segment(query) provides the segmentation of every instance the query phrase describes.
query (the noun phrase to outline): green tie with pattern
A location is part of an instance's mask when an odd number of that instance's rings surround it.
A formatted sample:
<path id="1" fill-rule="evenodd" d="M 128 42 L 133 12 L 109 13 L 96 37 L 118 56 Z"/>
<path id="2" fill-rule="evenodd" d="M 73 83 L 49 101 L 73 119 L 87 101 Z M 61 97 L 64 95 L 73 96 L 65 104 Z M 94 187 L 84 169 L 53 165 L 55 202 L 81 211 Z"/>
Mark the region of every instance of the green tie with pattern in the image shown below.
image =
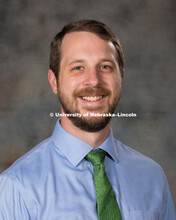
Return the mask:
<path id="1" fill-rule="evenodd" d="M 115 194 L 107 176 L 105 171 L 104 162 L 105 157 L 106 153 L 104 150 L 100 149 L 96 150 L 94 150 L 88 153 L 86 157 L 86 159 L 90 161 L 93 164 L 94 168 L 94 180 L 96 193 L 97 201 L 98 219 L 101 220 L 122 220 L 122 219 L 118 205 L 116 199 Z"/>

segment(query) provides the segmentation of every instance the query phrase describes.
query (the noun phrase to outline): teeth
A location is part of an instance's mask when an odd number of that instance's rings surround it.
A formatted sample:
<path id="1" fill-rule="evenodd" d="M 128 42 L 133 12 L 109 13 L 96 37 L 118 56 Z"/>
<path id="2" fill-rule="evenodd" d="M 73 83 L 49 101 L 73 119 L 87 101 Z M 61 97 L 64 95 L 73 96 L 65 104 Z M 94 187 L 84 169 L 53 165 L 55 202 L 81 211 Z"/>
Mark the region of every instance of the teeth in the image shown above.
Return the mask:
<path id="1" fill-rule="evenodd" d="M 86 96 L 81 98 L 87 101 L 96 101 L 101 99 L 103 97 L 101 96 L 92 96 L 94 97 L 90 96 L 92 97 Z"/>

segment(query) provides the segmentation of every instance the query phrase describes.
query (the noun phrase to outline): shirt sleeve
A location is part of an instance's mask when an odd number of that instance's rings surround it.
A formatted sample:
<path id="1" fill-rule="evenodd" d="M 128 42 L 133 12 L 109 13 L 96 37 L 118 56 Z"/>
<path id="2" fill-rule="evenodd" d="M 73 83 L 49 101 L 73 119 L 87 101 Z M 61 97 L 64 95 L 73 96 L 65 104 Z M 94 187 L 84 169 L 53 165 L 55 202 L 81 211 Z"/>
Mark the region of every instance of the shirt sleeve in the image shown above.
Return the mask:
<path id="1" fill-rule="evenodd" d="M 7 177 L 2 175 L 1 177 L 0 175 L 0 219 L 3 220 L 29 220 L 30 218 L 27 210 L 26 205 L 21 195 L 20 190 L 19 190 L 16 182 L 15 179 Z"/>
<path id="2" fill-rule="evenodd" d="M 172 199 L 172 198 L 169 187 L 166 177 L 165 175 L 165 180 L 166 184 L 165 191 L 166 189 L 165 194 L 164 208 L 163 211 L 163 218 L 161 219 L 166 220 L 176 220 L 176 218 L 174 206 Z"/>

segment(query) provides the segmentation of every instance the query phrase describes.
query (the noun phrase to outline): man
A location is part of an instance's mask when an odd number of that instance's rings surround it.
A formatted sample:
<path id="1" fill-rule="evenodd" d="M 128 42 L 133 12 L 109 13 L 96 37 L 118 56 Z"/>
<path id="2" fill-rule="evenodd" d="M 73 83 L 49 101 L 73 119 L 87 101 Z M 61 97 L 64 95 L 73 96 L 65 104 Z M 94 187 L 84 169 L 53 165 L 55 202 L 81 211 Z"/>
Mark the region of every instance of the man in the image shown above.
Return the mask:
<path id="1" fill-rule="evenodd" d="M 107 26 L 97 21 L 83 20 L 68 25 L 59 33 L 55 37 L 51 45 L 50 66 L 48 77 L 53 93 L 58 94 L 61 105 L 61 113 L 71 117 L 63 116 L 57 123 L 52 136 L 38 145 L 32 150 L 14 163 L 10 168 L 1 174 L 0 183 L 0 220 L 24 220 L 28 219 L 45 220 L 67 219 L 76 220 L 94 220 L 98 219 L 119 220 L 176 220 L 174 208 L 166 178 L 161 168 L 152 160 L 131 149 L 120 142 L 114 139 L 110 125 L 110 117 L 103 117 L 103 114 L 114 112 L 120 98 L 122 84 L 124 63 L 122 49 L 118 39 Z M 76 113 L 80 113 L 82 117 L 72 117 Z M 98 113 L 100 117 L 94 117 Z"/>

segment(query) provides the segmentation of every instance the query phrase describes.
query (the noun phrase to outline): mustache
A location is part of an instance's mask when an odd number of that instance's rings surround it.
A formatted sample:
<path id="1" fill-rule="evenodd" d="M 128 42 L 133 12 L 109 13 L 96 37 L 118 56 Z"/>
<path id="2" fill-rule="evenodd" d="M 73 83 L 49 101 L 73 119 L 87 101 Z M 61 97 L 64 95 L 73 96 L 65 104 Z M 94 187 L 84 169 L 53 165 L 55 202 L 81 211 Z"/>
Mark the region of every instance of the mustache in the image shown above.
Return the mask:
<path id="1" fill-rule="evenodd" d="M 73 95 L 75 98 L 81 96 L 109 96 L 111 95 L 111 91 L 109 89 L 102 87 L 88 87 L 83 89 L 77 90 L 76 89 L 73 93 Z"/>

